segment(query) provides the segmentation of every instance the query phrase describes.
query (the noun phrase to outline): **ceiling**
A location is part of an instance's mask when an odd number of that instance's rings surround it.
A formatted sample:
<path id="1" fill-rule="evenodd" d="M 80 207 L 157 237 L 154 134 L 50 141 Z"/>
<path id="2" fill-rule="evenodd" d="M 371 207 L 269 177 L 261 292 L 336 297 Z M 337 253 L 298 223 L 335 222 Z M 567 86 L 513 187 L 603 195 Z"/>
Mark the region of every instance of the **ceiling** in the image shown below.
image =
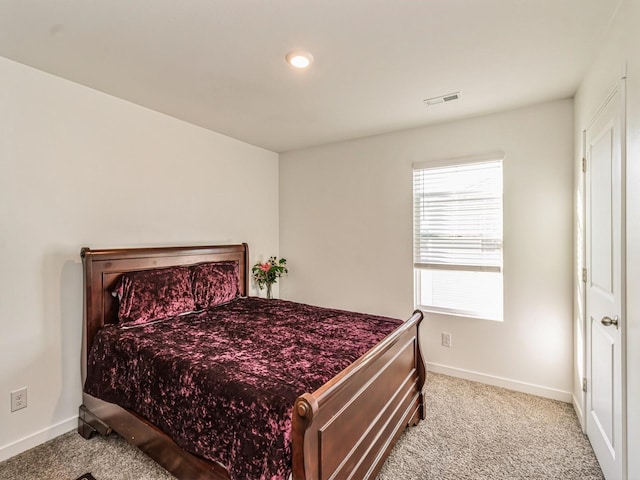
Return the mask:
<path id="1" fill-rule="evenodd" d="M 604 36 L 620 0 L 130 0 L 0 0 L 0 55 L 266 149 L 277 152 L 458 119 L 572 96 Z M 296 72 L 283 58 L 290 50 L 308 50 L 315 57 L 311 69 Z M 428 107 L 423 99 L 460 91 L 460 100 Z"/>

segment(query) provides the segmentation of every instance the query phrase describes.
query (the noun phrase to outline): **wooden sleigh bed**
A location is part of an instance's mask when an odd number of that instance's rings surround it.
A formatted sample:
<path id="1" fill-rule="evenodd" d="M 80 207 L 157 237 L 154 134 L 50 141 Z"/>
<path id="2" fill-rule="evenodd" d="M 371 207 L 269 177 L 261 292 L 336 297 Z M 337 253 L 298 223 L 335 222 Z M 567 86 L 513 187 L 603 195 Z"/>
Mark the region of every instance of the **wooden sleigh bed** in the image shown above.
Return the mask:
<path id="1" fill-rule="evenodd" d="M 424 399 L 422 391 L 425 380 L 425 368 L 418 341 L 418 328 L 423 315 L 418 311 L 361 357 L 315 391 L 300 394 L 291 407 L 291 430 L 292 478 L 297 480 L 354 478 L 358 479 L 375 478 L 399 436 L 408 425 L 414 425 L 424 418 Z M 84 268 L 83 386 L 87 375 L 87 356 L 100 329 L 118 321 L 118 301 L 112 294 L 118 279 L 125 273 L 177 266 L 186 266 L 208 262 L 237 261 L 239 266 L 239 295 L 246 296 L 248 292 L 249 273 L 247 244 L 235 245 L 92 250 L 84 247 L 81 252 Z M 229 471 L 220 464 L 186 451 L 154 424 L 132 411 L 99 399 L 85 392 L 79 414 L 78 432 L 86 438 L 97 432 L 105 436 L 114 431 L 144 452 L 180 479 L 230 479 Z"/>

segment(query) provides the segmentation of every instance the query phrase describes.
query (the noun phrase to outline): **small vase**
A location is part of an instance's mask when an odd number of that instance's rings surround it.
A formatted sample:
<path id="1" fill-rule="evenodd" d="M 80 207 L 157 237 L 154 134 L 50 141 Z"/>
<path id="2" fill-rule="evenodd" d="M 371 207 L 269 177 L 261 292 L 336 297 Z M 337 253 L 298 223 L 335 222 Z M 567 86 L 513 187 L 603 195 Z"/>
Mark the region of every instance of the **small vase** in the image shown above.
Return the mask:
<path id="1" fill-rule="evenodd" d="M 266 298 L 268 299 L 272 299 L 272 285 L 271 283 L 267 283 L 266 286 Z"/>

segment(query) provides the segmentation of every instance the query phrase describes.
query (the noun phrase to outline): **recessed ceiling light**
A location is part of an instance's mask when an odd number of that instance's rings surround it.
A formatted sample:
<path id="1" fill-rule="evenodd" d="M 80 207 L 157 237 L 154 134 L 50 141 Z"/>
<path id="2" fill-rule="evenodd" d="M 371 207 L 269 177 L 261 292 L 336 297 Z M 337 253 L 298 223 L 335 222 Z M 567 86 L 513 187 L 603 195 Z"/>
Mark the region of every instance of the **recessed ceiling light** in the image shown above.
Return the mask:
<path id="1" fill-rule="evenodd" d="M 310 53 L 302 51 L 291 51 L 286 56 L 286 61 L 292 66 L 299 69 L 303 69 L 309 67 L 313 60 L 313 57 Z"/>

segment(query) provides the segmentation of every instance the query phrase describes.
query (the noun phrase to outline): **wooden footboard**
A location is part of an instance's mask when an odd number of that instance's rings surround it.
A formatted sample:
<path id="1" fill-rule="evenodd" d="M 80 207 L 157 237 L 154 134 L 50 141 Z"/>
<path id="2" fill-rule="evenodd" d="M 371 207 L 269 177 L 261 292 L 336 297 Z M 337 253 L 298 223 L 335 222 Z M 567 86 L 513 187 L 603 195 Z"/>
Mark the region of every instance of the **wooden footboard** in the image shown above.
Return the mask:
<path id="1" fill-rule="evenodd" d="M 292 434 L 293 448 L 293 480 L 358 479 L 374 478 L 399 436 L 408 424 L 414 424 L 424 417 L 423 388 L 425 380 L 425 368 L 418 341 L 418 327 L 424 315 L 417 310 L 404 325 L 339 375 L 312 394 L 306 393 L 299 397 L 294 405 Z"/>

